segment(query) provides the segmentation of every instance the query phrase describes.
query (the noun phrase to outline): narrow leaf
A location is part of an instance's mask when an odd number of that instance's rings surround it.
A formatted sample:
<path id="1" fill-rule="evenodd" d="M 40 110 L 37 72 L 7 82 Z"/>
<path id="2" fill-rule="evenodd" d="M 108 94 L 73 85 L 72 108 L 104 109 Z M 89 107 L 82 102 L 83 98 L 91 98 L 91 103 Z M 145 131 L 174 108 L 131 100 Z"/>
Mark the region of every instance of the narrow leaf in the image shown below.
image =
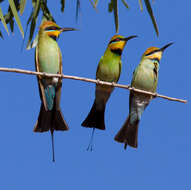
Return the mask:
<path id="1" fill-rule="evenodd" d="M 22 15 L 24 11 L 26 4 L 26 0 L 21 0 L 20 3 L 20 15 Z"/>
<path id="2" fill-rule="evenodd" d="M 32 20 L 30 28 L 30 32 L 29 39 L 27 43 L 27 49 L 30 49 L 31 47 L 31 43 L 33 36 L 36 24 L 36 20 Z"/>
<path id="3" fill-rule="evenodd" d="M 113 10 L 113 0 L 111 0 L 109 4 L 108 5 L 108 11 L 111 13 Z"/>
<path id="4" fill-rule="evenodd" d="M 3 40 L 3 36 L 0 30 L 0 36 Z"/>
<path id="5" fill-rule="evenodd" d="M 50 20 L 55 22 L 55 21 L 50 11 L 47 6 L 47 3 L 43 2 L 41 2 L 40 5 L 41 8 L 43 13 L 43 16 L 46 17 L 47 20 Z"/>
<path id="6" fill-rule="evenodd" d="M 35 38 L 31 44 L 31 48 L 35 48 L 37 46 L 38 42 L 38 33 L 35 37 Z"/>
<path id="7" fill-rule="evenodd" d="M 139 0 L 139 4 L 141 11 L 143 11 L 143 7 L 142 0 Z"/>
<path id="8" fill-rule="evenodd" d="M 65 6 L 65 0 L 61 0 L 61 11 L 64 12 Z"/>
<path id="9" fill-rule="evenodd" d="M 130 8 L 129 7 L 126 1 L 124 0 L 122 0 L 123 3 L 126 8 Z"/>
<path id="10" fill-rule="evenodd" d="M 76 7 L 76 22 L 78 20 L 80 9 L 80 0 L 77 0 Z"/>
<path id="11" fill-rule="evenodd" d="M 153 13 L 149 0 L 144 0 L 145 2 L 146 7 L 149 14 L 151 18 L 154 28 L 158 37 L 159 34 L 158 27 L 154 16 Z"/>
<path id="12" fill-rule="evenodd" d="M 29 49 L 34 48 L 37 46 L 38 42 L 38 34 L 37 34 L 34 39 L 32 43 L 31 42 L 30 46 L 27 47 L 27 50 L 31 50 Z M 47 21 L 47 18 L 44 16 L 43 15 L 40 26 L 44 21 Z"/>
<path id="13" fill-rule="evenodd" d="M 5 20 L 3 14 L 1 7 L 0 8 L 0 18 L 2 23 L 8 34 L 9 36 L 9 33 L 7 25 Z"/>
<path id="14" fill-rule="evenodd" d="M 9 3 L 13 14 L 15 18 L 17 24 L 22 35 L 22 37 L 24 37 L 24 33 L 22 25 L 17 12 L 14 1 L 13 0 L 9 0 Z"/>
<path id="15" fill-rule="evenodd" d="M 98 2 L 98 0 L 94 0 L 94 2 L 91 1 L 93 0 L 89 0 L 92 5 L 94 9 L 96 9 Z"/>
<path id="16" fill-rule="evenodd" d="M 26 34 L 28 29 L 28 26 L 32 19 L 33 13 L 33 11 L 32 11 L 29 18 L 28 18 L 25 30 L 24 34 L 24 38 L 21 46 L 21 52 L 23 50 L 24 44 L 26 38 Z"/>
<path id="17" fill-rule="evenodd" d="M 12 15 L 10 18 L 9 24 L 10 24 L 11 31 L 13 34 L 14 28 L 14 21 Z"/>
<path id="18" fill-rule="evenodd" d="M 118 13 L 118 0 L 113 0 L 113 5 L 114 15 L 115 23 L 116 33 L 118 33 L 119 27 Z"/>
<path id="19" fill-rule="evenodd" d="M 94 3 L 94 4 L 96 8 L 98 4 L 98 0 L 95 0 Z"/>
<path id="20" fill-rule="evenodd" d="M 32 16 L 32 20 L 30 28 L 30 32 L 29 39 L 27 45 L 27 49 L 30 49 L 31 43 L 33 36 L 36 25 L 36 21 L 39 13 L 40 7 L 40 0 L 37 0 L 35 6 L 34 11 Z"/>
<path id="21" fill-rule="evenodd" d="M 10 17 L 12 16 L 12 12 L 11 11 L 10 6 L 9 6 L 7 14 L 5 15 L 4 16 L 6 23 L 9 23 L 10 21 Z"/>

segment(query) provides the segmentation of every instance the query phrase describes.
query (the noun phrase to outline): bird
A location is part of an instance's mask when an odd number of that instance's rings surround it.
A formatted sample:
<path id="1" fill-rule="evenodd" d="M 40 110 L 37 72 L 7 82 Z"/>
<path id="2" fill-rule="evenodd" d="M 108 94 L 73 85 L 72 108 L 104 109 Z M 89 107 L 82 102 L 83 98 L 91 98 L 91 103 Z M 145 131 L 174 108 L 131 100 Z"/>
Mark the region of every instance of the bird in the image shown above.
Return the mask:
<path id="1" fill-rule="evenodd" d="M 37 78 L 39 88 L 39 92 L 41 101 L 40 113 L 39 114 L 38 119 L 33 130 L 35 132 L 45 132 L 50 130 L 51 134 L 52 144 L 53 158 L 53 162 L 55 161 L 54 150 L 54 138 L 53 134 L 55 130 L 65 131 L 69 129 L 69 128 L 62 114 L 60 107 L 60 101 L 62 82 L 62 78 L 54 77 L 50 78 L 38 75 Z M 61 51 L 56 41 L 59 36 L 62 32 L 76 30 L 73 28 L 62 28 L 52 21 L 44 21 L 40 26 L 38 34 L 38 42 L 35 51 L 35 64 L 37 72 L 42 72 L 54 74 L 62 74 L 62 56 Z"/>
<path id="2" fill-rule="evenodd" d="M 133 35 L 133 36 L 126 37 L 116 34 L 110 39 L 110 40 L 108 45 L 103 56 L 101 58 L 98 65 L 96 73 L 96 79 L 99 81 L 114 82 L 114 83 L 118 82 L 121 72 L 122 63 L 121 60 L 121 56 L 124 48 L 128 40 L 129 40 L 138 36 Z M 106 104 L 111 94 L 115 87 L 109 86 L 96 84 L 95 97 L 95 99 L 92 107 L 88 115 L 81 125 L 84 127 L 93 128 L 93 133 L 95 128 L 101 130 L 105 130 L 105 125 L 104 116 Z"/>
<path id="3" fill-rule="evenodd" d="M 141 58 L 141 60 L 139 64 L 136 68 L 133 74 L 133 77 L 131 83 L 131 87 L 133 87 L 142 90 L 148 91 L 154 93 L 156 92 L 158 80 L 159 68 L 160 61 L 162 57 L 163 51 L 174 43 L 168 43 L 168 44 L 164 46 L 161 48 L 153 47 L 149 47 L 144 53 Z M 141 93 L 130 91 L 129 100 L 129 114 L 125 122 L 119 131 L 116 135 L 114 139 L 118 142 L 120 143 L 124 143 L 124 149 L 126 149 L 128 145 L 134 148 L 137 148 L 138 144 L 137 137 L 138 139 L 138 130 L 139 124 L 142 114 L 146 108 L 149 104 L 150 101 L 154 98 L 153 96 Z"/>

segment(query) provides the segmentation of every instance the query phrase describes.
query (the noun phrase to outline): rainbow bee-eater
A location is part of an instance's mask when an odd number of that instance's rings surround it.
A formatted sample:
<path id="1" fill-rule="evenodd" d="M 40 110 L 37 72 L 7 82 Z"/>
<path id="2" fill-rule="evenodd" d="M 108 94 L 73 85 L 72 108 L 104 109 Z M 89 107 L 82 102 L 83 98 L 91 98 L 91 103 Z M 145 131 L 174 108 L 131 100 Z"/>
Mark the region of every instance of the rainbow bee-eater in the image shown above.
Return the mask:
<path id="1" fill-rule="evenodd" d="M 96 79 L 98 79 L 102 81 L 113 82 L 118 82 L 121 72 L 122 63 L 121 60 L 121 56 L 124 48 L 128 40 L 129 40 L 136 37 L 137 36 L 124 37 L 120 35 L 114 35 L 111 39 L 104 54 L 99 62 L 97 69 L 96 75 Z M 95 129 L 96 128 L 101 130 L 105 130 L 105 125 L 104 116 L 106 104 L 114 88 L 115 87 L 103 85 L 96 85 L 95 95 L 95 99 L 92 107 L 86 119 L 83 121 L 82 126 L 91 128 Z"/>
<path id="2" fill-rule="evenodd" d="M 160 61 L 162 57 L 162 55 L 165 49 L 171 45 L 173 44 L 171 43 L 168 44 L 161 48 L 153 47 L 148 48 L 144 53 L 139 64 L 136 68 L 133 74 L 132 83 L 131 81 L 131 86 L 135 88 L 147 91 L 154 93 L 156 92 L 158 80 L 159 66 Z M 150 95 L 148 95 L 136 92 L 131 91 L 130 93 L 129 100 L 129 114 L 125 122 L 120 130 L 115 137 L 115 140 L 126 145 L 124 146 L 125 150 L 127 146 L 128 145 L 132 147 L 137 148 L 138 144 L 137 140 L 138 134 L 138 128 L 141 117 L 143 112 L 153 97 Z"/>
<path id="3" fill-rule="evenodd" d="M 37 78 L 38 80 L 39 90 L 41 101 L 41 106 L 40 111 L 37 122 L 34 128 L 34 132 L 45 132 L 50 130 L 52 138 L 53 158 L 54 162 L 54 147 L 53 134 L 54 130 L 59 130 L 63 131 L 69 129 L 67 124 L 65 121 L 60 109 L 60 100 L 62 83 L 62 79 L 55 77 L 51 78 L 39 76 Z M 35 53 L 35 57 L 36 71 L 49 73 L 56 74 L 62 74 L 62 55 L 59 47 L 56 40 L 62 32 L 76 30 L 72 28 L 61 28 L 55 23 L 51 21 L 46 21 L 41 24 L 38 35 L 38 41 Z"/>

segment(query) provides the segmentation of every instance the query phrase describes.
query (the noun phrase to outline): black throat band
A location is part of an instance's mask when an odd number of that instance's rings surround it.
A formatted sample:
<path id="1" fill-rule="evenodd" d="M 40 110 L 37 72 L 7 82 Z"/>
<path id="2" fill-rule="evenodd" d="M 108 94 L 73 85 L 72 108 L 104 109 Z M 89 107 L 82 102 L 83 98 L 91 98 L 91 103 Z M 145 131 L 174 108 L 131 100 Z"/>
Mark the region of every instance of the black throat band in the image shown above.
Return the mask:
<path id="1" fill-rule="evenodd" d="M 118 48 L 119 49 L 111 49 L 112 52 L 120 56 L 122 55 L 122 50 Z"/>

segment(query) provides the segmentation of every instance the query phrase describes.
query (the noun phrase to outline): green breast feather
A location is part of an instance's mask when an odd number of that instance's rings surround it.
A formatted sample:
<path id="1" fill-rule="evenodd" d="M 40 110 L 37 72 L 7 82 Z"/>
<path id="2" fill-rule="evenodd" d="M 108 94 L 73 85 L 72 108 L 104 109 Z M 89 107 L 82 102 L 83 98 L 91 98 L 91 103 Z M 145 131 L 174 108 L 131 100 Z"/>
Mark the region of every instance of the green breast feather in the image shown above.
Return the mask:
<path id="1" fill-rule="evenodd" d="M 104 81 L 111 82 L 117 82 L 120 76 L 121 68 L 121 60 L 119 59 L 114 59 L 106 57 L 102 57 L 99 63 L 96 74 L 96 78 Z"/>
<path id="2" fill-rule="evenodd" d="M 148 64 L 139 64 L 135 71 L 134 72 L 132 81 L 131 85 L 136 88 L 153 92 L 157 91 L 156 90 L 158 79 L 158 69 L 156 74 L 154 63 L 152 63 Z"/>
<path id="3" fill-rule="evenodd" d="M 41 40 L 38 45 L 38 56 L 39 68 L 41 72 L 55 73 L 55 74 L 59 72 L 60 70 L 60 59 L 61 55 L 60 54 L 60 50 L 56 42 L 52 39 L 47 39 L 49 40 Z"/>

